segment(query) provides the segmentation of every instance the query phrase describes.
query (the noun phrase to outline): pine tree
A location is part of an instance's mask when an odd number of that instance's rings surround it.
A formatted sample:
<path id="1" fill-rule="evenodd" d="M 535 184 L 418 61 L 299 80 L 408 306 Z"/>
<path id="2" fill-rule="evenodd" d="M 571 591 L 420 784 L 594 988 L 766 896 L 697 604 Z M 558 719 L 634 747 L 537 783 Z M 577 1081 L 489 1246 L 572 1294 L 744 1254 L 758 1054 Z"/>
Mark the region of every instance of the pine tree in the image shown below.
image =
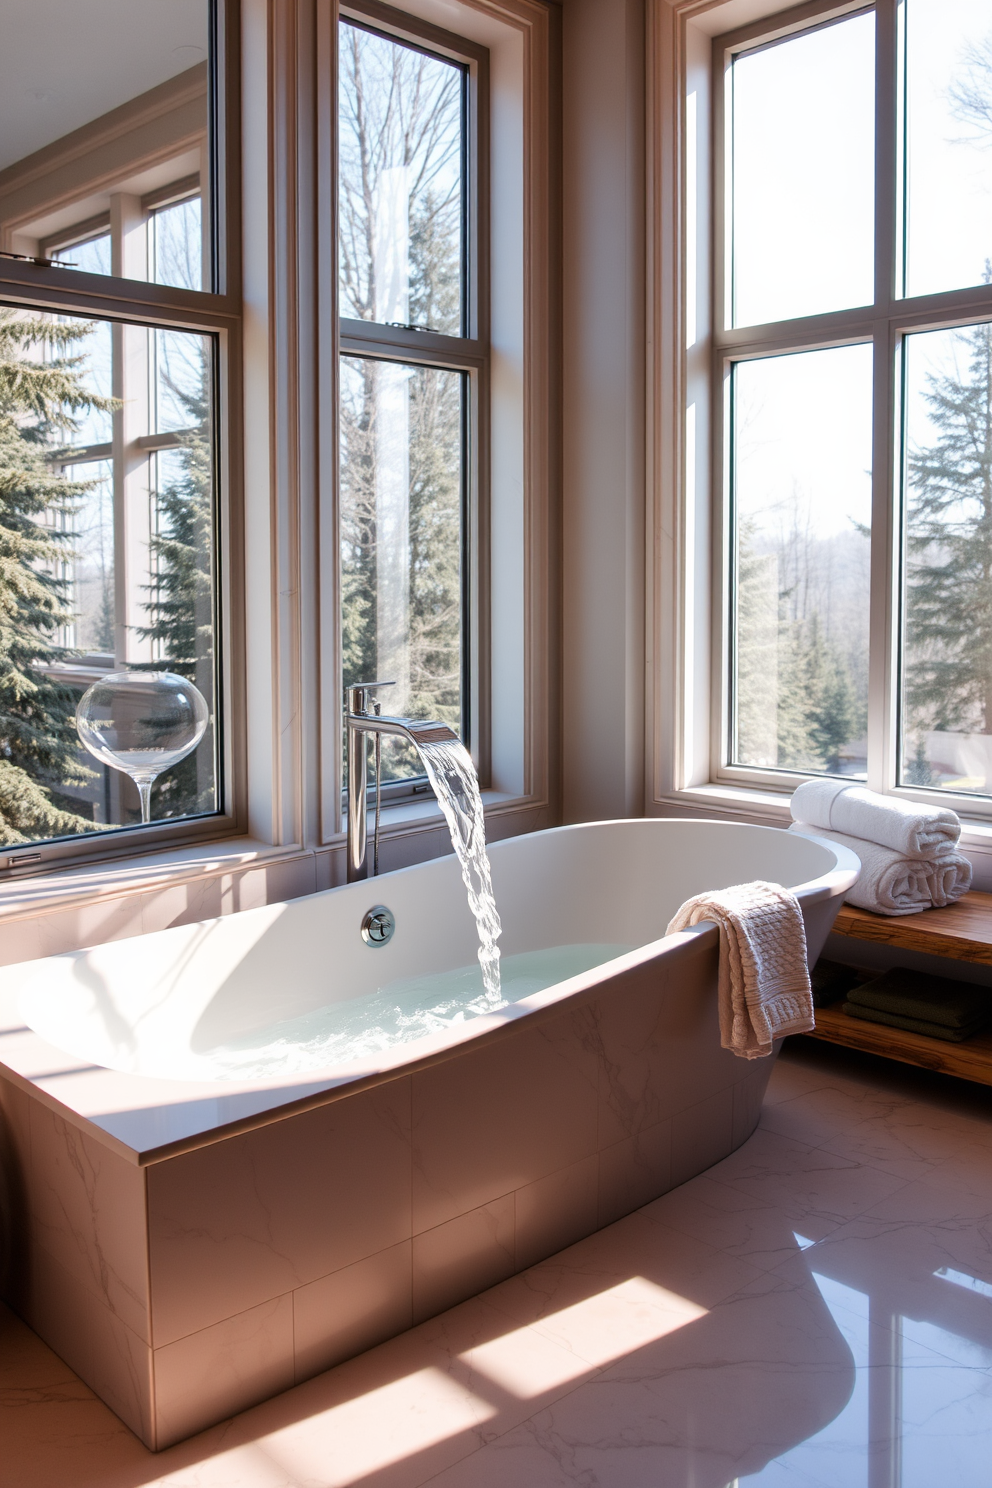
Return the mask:
<path id="1" fill-rule="evenodd" d="M 965 371 L 928 376 L 925 398 L 937 436 L 930 446 L 914 451 L 910 458 L 910 488 L 907 528 L 907 648 L 906 697 L 912 729 L 992 733 L 992 325 L 982 324 L 957 332 L 958 343 L 966 353 Z"/>
<path id="2" fill-rule="evenodd" d="M 158 670 L 170 670 L 196 684 L 210 706 L 213 697 L 214 633 L 212 556 L 214 479 L 210 418 L 209 364 L 202 351 L 198 389 L 191 393 L 170 382 L 170 390 L 188 414 L 189 426 L 178 447 L 180 471 L 157 492 L 158 530 L 151 539 L 152 580 L 147 587 L 151 624 L 138 630 L 141 637 L 153 640 L 159 658 L 151 665 Z M 195 752 L 158 778 L 153 793 L 153 816 L 157 819 L 194 814 L 214 809 L 214 780 L 201 780 L 197 762 L 210 757 L 213 726 L 208 726 L 207 734 Z"/>
<path id="3" fill-rule="evenodd" d="M 51 792 L 66 784 L 81 784 L 90 776 L 80 762 L 74 719 L 76 695 L 52 677 L 49 669 L 68 654 L 57 642 L 58 631 L 73 621 L 64 567 L 72 556 L 72 534 L 67 520 L 92 482 L 67 480 L 54 469 L 50 457 L 58 442 L 77 427 L 77 416 L 92 409 L 111 409 L 112 402 L 91 392 L 84 384 L 85 352 L 80 349 L 91 328 L 83 322 L 60 322 L 0 307 L 0 764 L 0 843 L 9 844 L 94 830 L 93 823 L 52 803 Z"/>

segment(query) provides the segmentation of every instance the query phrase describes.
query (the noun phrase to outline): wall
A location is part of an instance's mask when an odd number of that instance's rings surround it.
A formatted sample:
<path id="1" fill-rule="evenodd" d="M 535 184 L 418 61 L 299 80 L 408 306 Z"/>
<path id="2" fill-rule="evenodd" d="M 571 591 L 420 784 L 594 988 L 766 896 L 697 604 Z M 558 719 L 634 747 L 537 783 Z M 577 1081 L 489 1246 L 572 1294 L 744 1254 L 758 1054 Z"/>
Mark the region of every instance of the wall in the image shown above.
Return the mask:
<path id="1" fill-rule="evenodd" d="M 644 536 L 644 365 L 645 353 L 644 236 L 644 6 L 641 0 L 564 0 L 563 238 L 564 242 L 563 657 L 563 749 L 564 821 L 639 815 L 643 812 Z"/>

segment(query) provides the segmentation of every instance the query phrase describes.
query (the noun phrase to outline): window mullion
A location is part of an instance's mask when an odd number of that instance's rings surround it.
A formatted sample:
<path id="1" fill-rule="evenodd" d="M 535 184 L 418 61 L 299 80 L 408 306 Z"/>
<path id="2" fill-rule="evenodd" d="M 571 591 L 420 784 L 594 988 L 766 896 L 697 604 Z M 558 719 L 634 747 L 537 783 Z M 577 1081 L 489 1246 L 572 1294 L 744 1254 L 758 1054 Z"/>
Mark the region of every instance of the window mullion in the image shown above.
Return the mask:
<path id="1" fill-rule="evenodd" d="M 899 153 L 897 137 L 897 0 L 879 0 L 876 6 L 875 131 L 875 294 L 877 317 L 873 339 L 874 365 L 873 380 L 871 572 L 867 771 L 869 788 L 885 792 L 895 784 L 897 670 L 895 652 L 897 624 L 898 560 L 896 551 L 894 425 L 896 402 L 894 367 L 895 346 L 890 321 L 896 290 L 896 253 L 901 233 L 897 218 L 898 193 L 896 172 Z"/>

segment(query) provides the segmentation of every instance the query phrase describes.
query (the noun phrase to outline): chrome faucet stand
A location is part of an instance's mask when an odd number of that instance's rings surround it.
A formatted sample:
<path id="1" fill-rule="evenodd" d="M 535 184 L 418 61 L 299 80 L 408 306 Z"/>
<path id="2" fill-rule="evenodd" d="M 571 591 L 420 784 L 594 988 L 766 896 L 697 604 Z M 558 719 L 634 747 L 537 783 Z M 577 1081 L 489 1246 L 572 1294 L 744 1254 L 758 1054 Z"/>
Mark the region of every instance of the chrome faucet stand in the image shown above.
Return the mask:
<path id="1" fill-rule="evenodd" d="M 390 682 L 366 682 L 346 687 L 345 692 L 345 711 L 347 758 L 347 882 L 361 881 L 369 877 L 368 840 L 368 735 L 402 737 L 419 749 L 420 744 L 457 740 L 457 736 L 447 724 L 435 721 L 384 716 L 377 712 L 378 704 L 372 702 L 369 694 L 379 688 L 395 685 Z M 381 787 L 377 772 L 376 812 L 378 837 L 379 791 Z"/>

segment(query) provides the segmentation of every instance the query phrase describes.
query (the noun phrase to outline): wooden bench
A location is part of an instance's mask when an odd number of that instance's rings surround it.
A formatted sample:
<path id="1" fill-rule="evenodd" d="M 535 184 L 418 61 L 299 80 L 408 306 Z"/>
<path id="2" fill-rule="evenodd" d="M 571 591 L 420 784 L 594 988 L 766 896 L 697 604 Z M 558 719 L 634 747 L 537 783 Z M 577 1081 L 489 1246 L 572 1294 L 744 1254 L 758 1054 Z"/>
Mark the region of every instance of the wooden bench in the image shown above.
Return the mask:
<path id="1" fill-rule="evenodd" d="M 844 904 L 835 922 L 834 933 L 857 940 L 989 967 L 992 974 L 992 894 L 973 890 L 955 905 L 908 916 L 890 917 L 878 915 Z M 813 1037 L 992 1086 L 992 1027 L 959 1045 L 847 1016 L 839 1004 L 816 1010 L 816 1028 Z"/>

